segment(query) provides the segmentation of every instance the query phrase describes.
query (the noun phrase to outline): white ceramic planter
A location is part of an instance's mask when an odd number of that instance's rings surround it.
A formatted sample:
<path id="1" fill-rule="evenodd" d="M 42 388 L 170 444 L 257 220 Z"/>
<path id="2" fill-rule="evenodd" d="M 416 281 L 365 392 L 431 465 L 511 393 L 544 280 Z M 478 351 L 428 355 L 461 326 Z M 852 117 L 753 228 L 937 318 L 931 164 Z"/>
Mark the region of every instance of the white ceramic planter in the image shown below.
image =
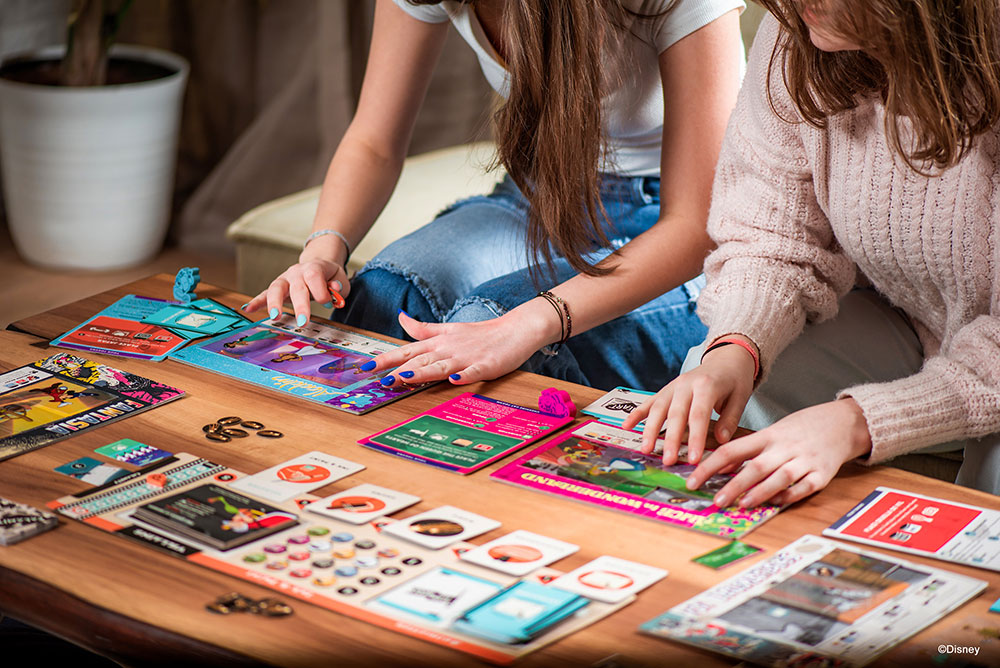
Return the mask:
<path id="1" fill-rule="evenodd" d="M 0 79 L 0 163 L 8 223 L 16 247 L 24 259 L 39 266 L 66 269 L 105 270 L 137 265 L 153 257 L 162 245 L 169 220 L 182 98 L 189 68 L 185 59 L 170 53 L 143 47 L 117 45 L 111 55 L 153 62 L 175 72 L 167 77 L 135 84 L 75 88 L 29 84 Z M 14 57 L 60 58 L 63 46 Z"/>

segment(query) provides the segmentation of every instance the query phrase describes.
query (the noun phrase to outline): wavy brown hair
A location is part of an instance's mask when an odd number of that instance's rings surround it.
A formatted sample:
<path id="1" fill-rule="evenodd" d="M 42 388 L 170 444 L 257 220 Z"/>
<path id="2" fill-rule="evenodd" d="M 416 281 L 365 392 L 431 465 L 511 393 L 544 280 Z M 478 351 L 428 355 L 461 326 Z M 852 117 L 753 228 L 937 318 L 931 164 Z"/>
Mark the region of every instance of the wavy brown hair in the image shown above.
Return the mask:
<path id="1" fill-rule="evenodd" d="M 968 151 L 976 137 L 1000 121 L 1000 3 L 995 0 L 758 0 L 781 24 L 784 34 L 772 52 L 770 67 L 782 60 L 784 81 L 792 99 L 806 123 L 823 128 L 829 115 L 854 108 L 865 96 L 878 95 L 885 106 L 885 131 L 892 147 L 915 171 L 925 174 L 954 165 Z M 829 31 L 851 40 L 861 48 L 856 51 L 823 52 L 811 43 L 808 28 L 798 13 L 804 5 L 823 20 Z M 902 119 L 908 119 L 910 130 L 901 128 Z"/>
<path id="2" fill-rule="evenodd" d="M 623 52 L 617 45 L 634 21 L 661 17 L 671 9 L 677 0 L 672 0 L 664 11 L 654 14 L 637 14 L 624 7 L 622 0 L 499 0 L 504 3 L 500 37 L 510 81 L 509 97 L 493 116 L 498 159 L 529 201 L 528 250 L 533 269 L 540 259 L 551 269 L 554 252 L 565 257 L 574 269 L 588 275 L 604 275 L 614 270 L 613 261 L 606 260 L 592 265 L 583 256 L 596 248 L 610 245 L 601 223 L 607 218 L 599 196 L 600 180 L 599 168 L 604 151 L 601 101 L 614 76 L 606 66 L 605 57 Z M 439 4 L 441 0 L 407 0 L 416 5 Z M 476 0 L 462 0 L 462 4 L 476 6 Z"/>

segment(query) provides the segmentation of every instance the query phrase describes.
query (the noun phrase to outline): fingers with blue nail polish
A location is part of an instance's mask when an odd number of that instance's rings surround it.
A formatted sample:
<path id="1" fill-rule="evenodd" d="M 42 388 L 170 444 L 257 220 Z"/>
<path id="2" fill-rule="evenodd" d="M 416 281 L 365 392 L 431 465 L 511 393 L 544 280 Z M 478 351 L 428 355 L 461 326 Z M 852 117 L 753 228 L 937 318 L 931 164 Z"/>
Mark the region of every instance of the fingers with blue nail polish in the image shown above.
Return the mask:
<path id="1" fill-rule="evenodd" d="M 280 311 L 276 308 L 271 308 L 269 311 L 269 316 L 272 320 L 277 318 Z"/>
<path id="2" fill-rule="evenodd" d="M 376 366 L 375 360 L 371 360 L 366 362 L 359 367 L 360 371 L 369 371 L 373 370 Z"/>
<path id="3" fill-rule="evenodd" d="M 331 301 L 328 302 L 323 304 L 322 306 L 327 309 L 332 309 L 333 307 L 333 302 Z"/>
<path id="4" fill-rule="evenodd" d="M 305 325 L 307 321 L 307 316 L 303 314 L 299 314 L 296 319 L 296 322 L 297 326 L 301 327 Z"/>
<path id="5" fill-rule="evenodd" d="M 450 380 L 457 381 L 461 380 L 461 378 L 460 374 L 456 373 L 449 375 Z"/>
<path id="6" fill-rule="evenodd" d="M 394 384 L 395 380 L 394 376 L 388 375 L 381 379 L 381 384 L 386 387 L 390 386 Z"/>
<path id="7" fill-rule="evenodd" d="M 243 304 L 240 308 L 241 311 L 245 311 L 248 305 L 249 305 L 249 301 L 248 303 Z"/>
<path id="8" fill-rule="evenodd" d="M 414 377 L 415 373 L 415 372 L 407 370 L 408 371 L 404 371 L 398 373 L 401 378 L 410 378 Z"/>

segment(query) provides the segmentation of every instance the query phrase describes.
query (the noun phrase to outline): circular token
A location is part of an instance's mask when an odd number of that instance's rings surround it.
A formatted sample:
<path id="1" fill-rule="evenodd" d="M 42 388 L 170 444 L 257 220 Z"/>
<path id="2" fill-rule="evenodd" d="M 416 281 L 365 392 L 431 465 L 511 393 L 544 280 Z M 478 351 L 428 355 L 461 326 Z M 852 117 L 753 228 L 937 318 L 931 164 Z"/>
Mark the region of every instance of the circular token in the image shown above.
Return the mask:
<path id="1" fill-rule="evenodd" d="M 322 536 L 326 535 L 330 533 L 330 529 L 326 527 L 322 526 L 313 526 L 308 529 L 307 533 L 312 536 Z"/>
<path id="2" fill-rule="evenodd" d="M 402 560 L 402 564 L 409 566 L 414 566 L 422 564 L 422 559 L 415 557 L 407 557 Z"/>
<path id="3" fill-rule="evenodd" d="M 260 422 L 248 420 L 243 420 L 245 421 L 239 422 L 240 426 L 250 429 L 254 430 L 258 430 L 262 429 L 264 425 Z"/>
<path id="4" fill-rule="evenodd" d="M 312 584 L 316 586 L 323 587 L 327 587 L 331 586 L 336 583 L 336 578 L 331 576 L 318 576 L 312 580 Z"/>
<path id="5" fill-rule="evenodd" d="M 272 554 L 277 554 L 284 553 L 287 549 L 285 545 L 280 544 L 276 543 L 272 543 L 264 546 L 263 551 Z"/>
<path id="6" fill-rule="evenodd" d="M 256 432 L 258 436 L 269 438 L 280 438 L 284 435 L 280 432 L 275 430 L 267 429 L 263 429 Z"/>
<path id="7" fill-rule="evenodd" d="M 354 560 L 355 565 L 360 568 L 374 568 L 378 566 L 378 559 L 375 557 L 366 556 L 362 556 Z"/>
<path id="8" fill-rule="evenodd" d="M 320 569 L 324 569 L 333 567 L 335 560 L 328 558 L 321 558 L 312 561 L 312 567 Z"/>
<path id="9" fill-rule="evenodd" d="M 400 568 L 390 566 L 390 567 L 383 568 L 380 572 L 388 576 L 394 576 L 400 574 L 401 572 Z"/>
<path id="10" fill-rule="evenodd" d="M 357 568 L 353 566 L 342 566 L 335 569 L 335 574 L 342 577 L 351 577 L 355 576 L 358 572 Z"/>
<path id="11" fill-rule="evenodd" d="M 245 438 L 250 434 L 246 430 L 237 428 L 226 428 L 222 430 L 222 434 L 230 437 L 237 438 Z"/>
<path id="12" fill-rule="evenodd" d="M 203 426 L 202 428 L 204 432 L 208 433 L 209 432 L 218 432 L 222 430 L 223 426 L 217 423 L 212 423 Z"/>
<path id="13" fill-rule="evenodd" d="M 223 472 L 225 473 L 220 473 L 214 476 L 214 479 L 220 482 L 230 482 L 236 479 L 235 474 Z"/>
<path id="14" fill-rule="evenodd" d="M 306 535 L 296 535 L 288 538 L 287 541 L 289 543 L 298 545 L 302 545 L 306 544 L 310 542 L 310 538 Z"/>
<path id="15" fill-rule="evenodd" d="M 239 417 L 235 416 L 231 416 L 227 417 L 224 417 L 217 420 L 217 423 L 221 425 L 232 425 L 240 423 L 243 420 Z"/>
<path id="16" fill-rule="evenodd" d="M 312 555 L 308 552 L 301 551 L 288 554 L 288 559 L 296 561 L 301 561 L 308 560 Z"/>
<path id="17" fill-rule="evenodd" d="M 206 605 L 207 609 L 217 614 L 221 614 L 223 615 L 230 614 L 233 610 L 227 606 L 217 602 L 213 602 Z"/>
<path id="18" fill-rule="evenodd" d="M 399 551 L 394 548 L 384 548 L 377 551 L 378 557 L 389 558 L 393 558 L 399 555 Z"/>
<path id="19" fill-rule="evenodd" d="M 283 570 L 288 567 L 288 562 L 285 560 L 276 560 L 267 563 L 265 568 L 278 571 Z"/>
<path id="20" fill-rule="evenodd" d="M 346 595 L 352 595 L 357 594 L 359 590 L 353 587 L 343 587 L 337 590 L 339 594 Z"/>
<path id="21" fill-rule="evenodd" d="M 300 578 L 304 578 L 311 577 L 312 573 L 311 569 L 307 568 L 298 568 L 290 571 L 289 574 L 293 577 Z"/>
<path id="22" fill-rule="evenodd" d="M 332 543 L 327 540 L 320 539 L 311 541 L 308 549 L 313 552 L 324 552 L 328 551 L 332 549 Z"/>
<path id="23" fill-rule="evenodd" d="M 366 585 L 376 585 L 380 583 L 380 579 L 376 577 L 372 576 L 368 576 L 361 579 L 359 583 Z"/>
<path id="24" fill-rule="evenodd" d="M 356 548 L 365 550 L 372 549 L 376 546 L 375 542 L 370 540 L 364 539 L 365 540 L 360 540 L 355 543 Z"/>
<path id="25" fill-rule="evenodd" d="M 265 561 L 267 558 L 265 554 L 261 553 L 249 553 L 243 557 L 243 561 L 250 563 L 259 563 Z"/>
<path id="26" fill-rule="evenodd" d="M 347 542 L 353 540 L 354 537 L 353 534 L 346 532 L 339 532 L 332 535 L 332 539 L 337 542 Z"/>
<path id="27" fill-rule="evenodd" d="M 333 556 L 339 559 L 349 559 L 354 557 L 355 553 L 354 549 L 349 547 L 340 548 L 333 551 Z"/>
<path id="28" fill-rule="evenodd" d="M 250 609 L 250 612 L 270 617 L 291 615 L 293 611 L 289 605 L 272 598 L 267 598 L 256 601 Z"/>
<path id="29" fill-rule="evenodd" d="M 210 440 L 221 442 L 227 442 L 232 441 L 230 437 L 225 435 L 220 432 L 206 432 L 206 438 Z"/>

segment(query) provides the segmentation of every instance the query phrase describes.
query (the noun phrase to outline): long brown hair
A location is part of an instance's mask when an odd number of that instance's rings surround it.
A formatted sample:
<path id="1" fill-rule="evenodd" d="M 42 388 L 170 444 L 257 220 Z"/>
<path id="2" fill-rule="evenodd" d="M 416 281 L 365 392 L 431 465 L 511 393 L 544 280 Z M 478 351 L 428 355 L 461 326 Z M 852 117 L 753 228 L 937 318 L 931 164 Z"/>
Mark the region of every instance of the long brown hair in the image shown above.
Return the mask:
<path id="1" fill-rule="evenodd" d="M 552 267 L 553 249 L 581 273 L 597 276 L 612 272 L 615 266 L 608 260 L 592 265 L 583 256 L 596 248 L 610 245 L 601 223 L 607 218 L 599 196 L 600 182 L 599 170 L 604 151 L 601 99 L 612 83 L 604 57 L 623 52 L 618 46 L 633 19 L 643 20 L 661 17 L 673 7 L 673 0 L 662 13 L 639 14 L 624 7 L 622 0 L 504 0 L 501 39 L 511 86 L 506 102 L 493 114 L 498 159 L 530 202 L 527 240 L 529 259 Z M 412 4 L 439 4 L 441 0 L 407 0 Z M 462 4 L 475 6 L 476 0 L 461 0 Z"/>
<path id="2" fill-rule="evenodd" d="M 781 24 L 784 34 L 772 53 L 770 67 L 780 64 L 789 94 L 806 123 L 823 128 L 829 115 L 854 108 L 865 96 L 878 95 L 885 106 L 885 131 L 892 147 L 914 170 L 924 174 L 956 164 L 969 149 L 976 137 L 1000 121 L 1000 4 L 995 0 L 758 0 Z M 798 13 L 804 5 L 821 17 L 832 33 L 848 38 L 861 48 L 854 51 L 823 52 L 811 43 L 808 28 Z M 899 123 L 907 118 L 911 129 L 904 132 Z"/>

